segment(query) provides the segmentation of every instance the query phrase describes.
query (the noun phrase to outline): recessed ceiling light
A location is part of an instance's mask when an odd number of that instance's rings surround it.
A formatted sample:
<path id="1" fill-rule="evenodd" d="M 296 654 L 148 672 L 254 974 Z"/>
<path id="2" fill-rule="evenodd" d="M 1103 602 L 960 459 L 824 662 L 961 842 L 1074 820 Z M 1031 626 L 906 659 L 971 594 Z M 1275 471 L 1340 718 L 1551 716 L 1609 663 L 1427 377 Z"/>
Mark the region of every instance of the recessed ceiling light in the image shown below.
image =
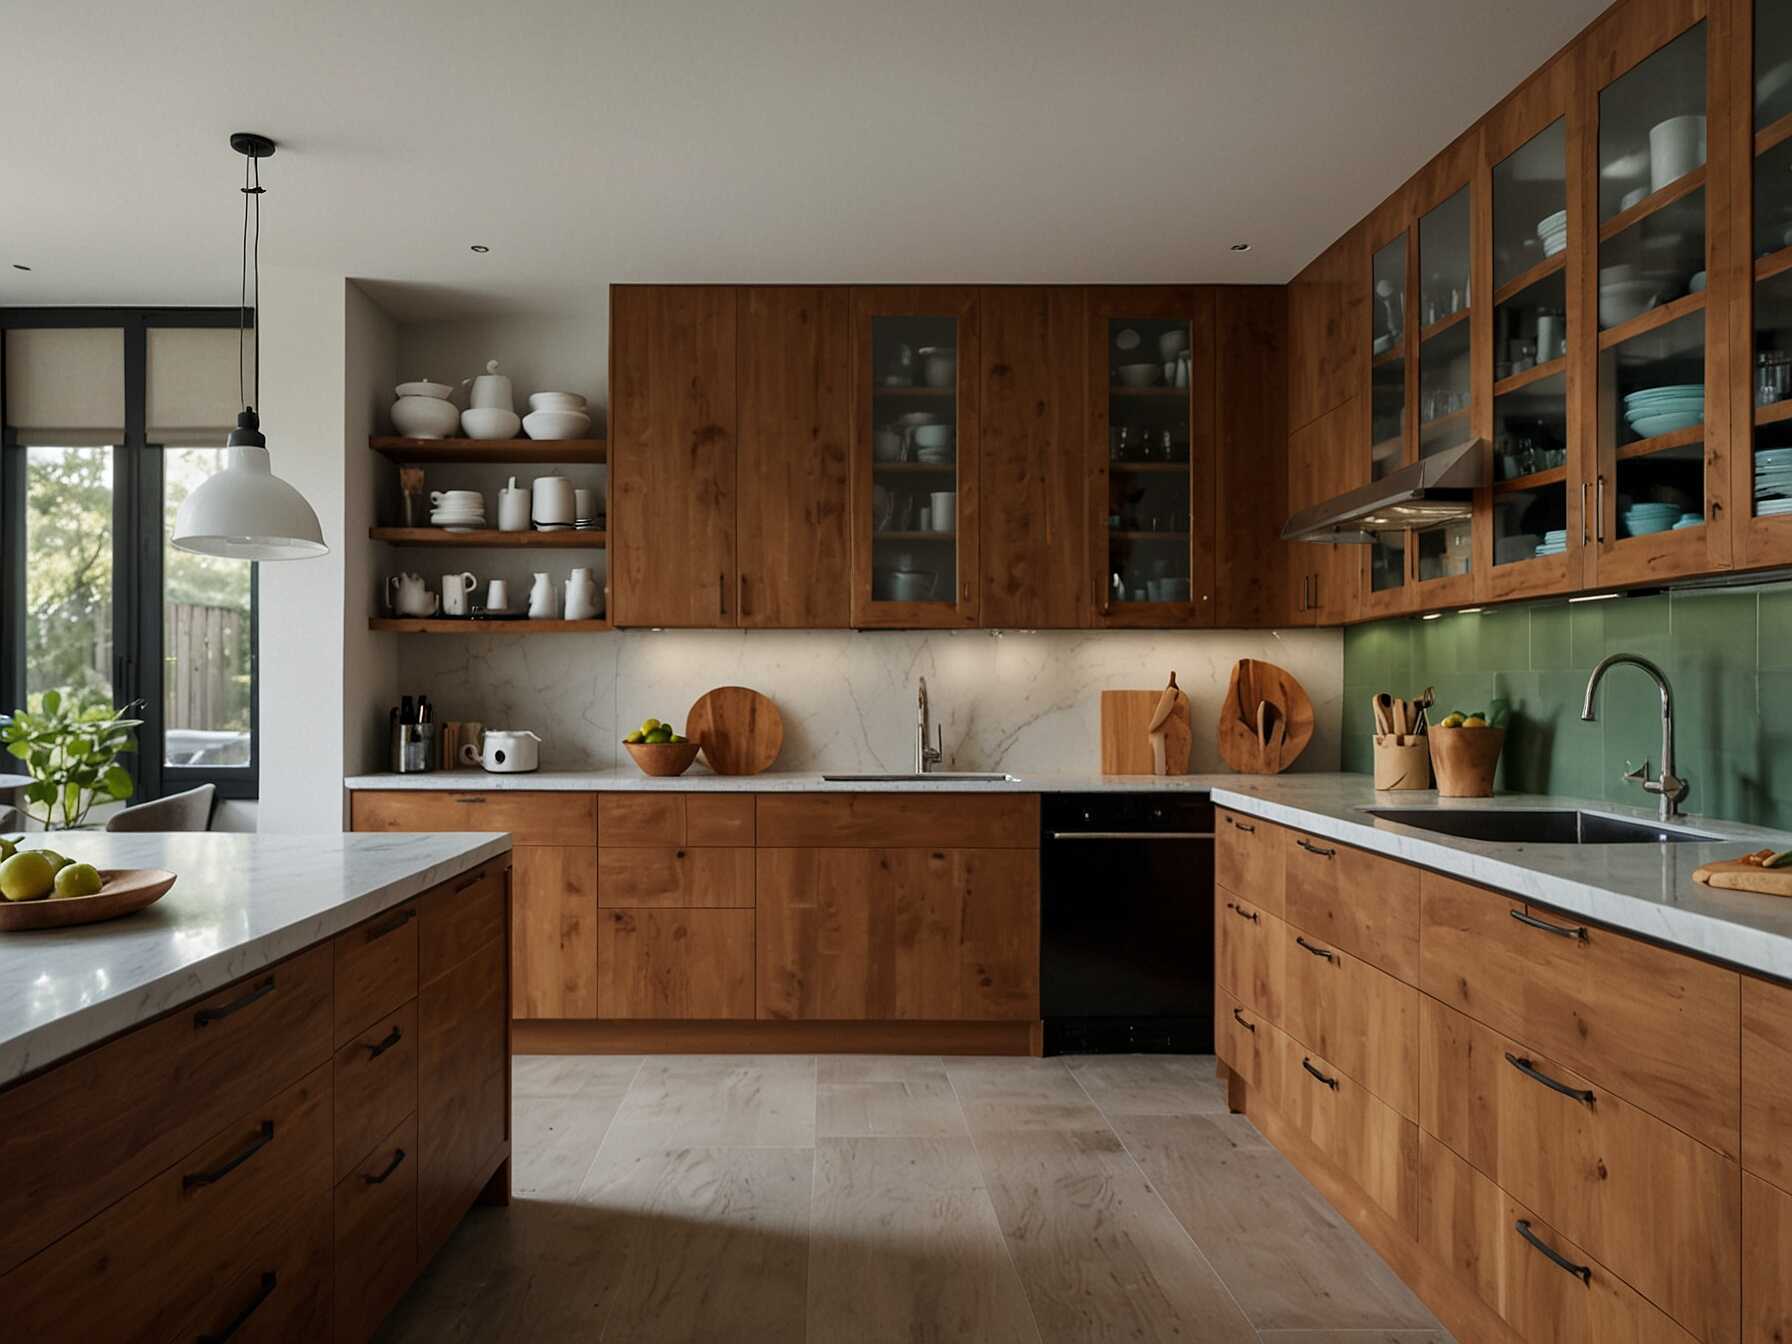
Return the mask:
<path id="1" fill-rule="evenodd" d="M 1248 242 L 1238 242 L 1230 245 L 1230 250 L 1237 253 L 1247 252 L 1251 250 L 1252 244 Z"/>
<path id="2" fill-rule="evenodd" d="M 27 272 L 31 271 L 31 267 L 27 265 L 19 263 L 12 263 L 13 269 L 20 271 Z"/>
<path id="3" fill-rule="evenodd" d="M 475 253 L 484 254 L 490 251 L 489 246 L 481 244 L 474 244 L 470 246 L 470 250 Z"/>

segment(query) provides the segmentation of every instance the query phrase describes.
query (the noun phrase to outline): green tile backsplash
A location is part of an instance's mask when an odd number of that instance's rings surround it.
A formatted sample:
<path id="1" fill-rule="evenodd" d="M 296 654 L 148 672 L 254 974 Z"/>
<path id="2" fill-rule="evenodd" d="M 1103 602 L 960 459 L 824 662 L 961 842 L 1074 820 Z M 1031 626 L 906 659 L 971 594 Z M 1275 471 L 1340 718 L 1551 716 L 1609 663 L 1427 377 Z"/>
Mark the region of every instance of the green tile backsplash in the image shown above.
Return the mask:
<path id="1" fill-rule="evenodd" d="M 1593 666 L 1606 654 L 1626 650 L 1654 660 L 1668 674 L 1675 696 L 1677 772 L 1692 782 L 1685 809 L 1693 813 L 1792 829 L 1792 583 L 1748 591 L 1686 591 L 1584 603 L 1552 602 L 1421 620 L 1402 618 L 1348 628 L 1344 638 L 1343 766 L 1348 772 L 1372 770 L 1372 694 L 1383 689 L 1410 696 L 1435 685 L 1442 712 L 1477 709 L 1504 698 L 1512 709 L 1497 788 L 1652 805 L 1654 800 L 1620 775 L 1646 758 L 1659 771 L 1659 707 L 1654 685 L 1635 669 L 1615 668 L 1602 683 L 1596 724 L 1579 719 L 1586 681 Z"/>

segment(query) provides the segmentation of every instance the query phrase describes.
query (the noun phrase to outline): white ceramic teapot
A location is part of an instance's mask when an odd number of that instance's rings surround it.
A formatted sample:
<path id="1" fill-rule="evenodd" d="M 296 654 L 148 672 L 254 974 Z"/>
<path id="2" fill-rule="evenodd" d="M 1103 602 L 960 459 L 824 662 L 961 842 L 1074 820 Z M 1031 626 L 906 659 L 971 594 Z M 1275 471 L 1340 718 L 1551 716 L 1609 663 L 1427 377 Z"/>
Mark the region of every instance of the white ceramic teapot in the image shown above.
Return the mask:
<path id="1" fill-rule="evenodd" d="M 510 377 L 498 373 L 498 361 L 492 360 L 486 364 L 486 372 L 473 379 L 464 381 L 462 386 L 470 386 L 469 409 L 496 409 L 514 413 L 514 399 Z"/>
<path id="2" fill-rule="evenodd" d="M 481 766 L 486 771 L 496 773 L 523 773 L 538 770 L 541 739 L 530 730 L 505 730 L 485 729 L 479 748 L 468 742 L 461 747 L 462 764 Z"/>
<path id="3" fill-rule="evenodd" d="M 387 609 L 405 617 L 428 617 L 436 614 L 439 598 L 437 594 L 430 592 L 423 577 L 415 573 L 405 572 L 388 578 L 384 597 Z"/>

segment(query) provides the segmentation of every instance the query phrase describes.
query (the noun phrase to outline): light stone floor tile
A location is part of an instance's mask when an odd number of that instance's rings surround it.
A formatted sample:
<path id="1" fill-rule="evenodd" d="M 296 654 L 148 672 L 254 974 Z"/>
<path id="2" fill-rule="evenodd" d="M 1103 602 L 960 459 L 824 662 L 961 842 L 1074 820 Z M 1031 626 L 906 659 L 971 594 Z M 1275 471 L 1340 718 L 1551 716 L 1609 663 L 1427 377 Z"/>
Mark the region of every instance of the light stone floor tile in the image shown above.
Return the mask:
<path id="1" fill-rule="evenodd" d="M 940 1137 L 965 1134 L 965 1121 L 942 1061 L 931 1057 L 823 1056 L 817 1065 L 817 1137 Z"/>
<path id="2" fill-rule="evenodd" d="M 945 1069 L 972 1133 L 1106 1131 L 1108 1127 L 1103 1115 L 1060 1060 L 998 1059 L 949 1060 Z"/>
<path id="3" fill-rule="evenodd" d="M 642 1056 L 540 1056 L 515 1056 L 512 1073 L 513 1098 L 566 1098 L 594 1089 L 604 1091 L 618 1087 L 625 1090 L 644 1061 Z"/>
<path id="4" fill-rule="evenodd" d="M 642 1067 L 611 1124 L 606 1148 L 729 1147 L 733 1146 L 810 1148 L 814 1144 L 816 1113 L 816 1062 L 813 1056 L 767 1057 L 691 1057 L 651 1057 Z"/>
<path id="5" fill-rule="evenodd" d="M 1225 1086 L 1218 1080 L 1212 1058 L 1145 1056 L 1070 1056 L 1063 1059 L 1066 1067 L 1092 1100 L 1108 1118 L 1129 1115 L 1222 1115 L 1228 1113 Z"/>

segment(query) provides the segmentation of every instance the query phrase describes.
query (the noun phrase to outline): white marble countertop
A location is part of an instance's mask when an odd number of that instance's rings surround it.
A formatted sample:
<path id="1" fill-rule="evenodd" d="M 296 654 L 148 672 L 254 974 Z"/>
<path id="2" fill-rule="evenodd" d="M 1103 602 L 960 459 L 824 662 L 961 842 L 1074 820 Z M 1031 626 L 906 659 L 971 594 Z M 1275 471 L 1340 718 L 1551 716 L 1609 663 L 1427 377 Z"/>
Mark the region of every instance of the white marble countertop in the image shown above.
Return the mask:
<path id="1" fill-rule="evenodd" d="M 304 949 L 510 849 L 509 836 L 491 833 L 282 835 L 76 832 L 58 834 L 52 846 L 65 855 L 103 868 L 158 867 L 177 873 L 178 881 L 155 905 L 126 918 L 73 928 L 0 934 L 0 1085 L 44 1067 Z"/>
<path id="2" fill-rule="evenodd" d="M 1230 773 L 1169 776 L 1135 775 L 1104 775 L 1096 771 L 1051 773 L 1018 772 L 1010 780 L 984 781 L 956 777 L 950 772 L 873 780 L 827 779 L 819 772 L 770 771 L 752 776 L 719 776 L 697 765 L 680 777 L 660 778 L 646 776 L 632 766 L 588 771 L 542 771 L 520 774 L 487 773 L 476 769 L 403 774 L 381 773 L 349 777 L 344 782 L 348 790 L 410 790 L 476 792 L 501 790 L 592 792 L 624 791 L 809 792 L 968 792 L 991 793 L 1129 792 L 1154 791 L 1201 792 L 1236 783 L 1241 777 Z"/>
<path id="3" fill-rule="evenodd" d="M 1792 899 L 1713 889 L 1692 881 L 1692 872 L 1704 862 L 1735 858 L 1761 848 L 1792 849 L 1792 835 L 1700 817 L 1681 817 L 1672 827 L 1711 836 L 1710 843 L 1527 844 L 1462 839 L 1369 816 L 1367 808 L 1575 809 L 1654 824 L 1656 810 L 1552 796 L 1506 795 L 1490 799 L 1441 799 L 1433 792 L 1376 792 L 1366 774 L 1290 775 L 1267 778 L 1233 776 L 1212 789 L 1215 804 L 1442 872 L 1748 970 L 1792 981 Z"/>

